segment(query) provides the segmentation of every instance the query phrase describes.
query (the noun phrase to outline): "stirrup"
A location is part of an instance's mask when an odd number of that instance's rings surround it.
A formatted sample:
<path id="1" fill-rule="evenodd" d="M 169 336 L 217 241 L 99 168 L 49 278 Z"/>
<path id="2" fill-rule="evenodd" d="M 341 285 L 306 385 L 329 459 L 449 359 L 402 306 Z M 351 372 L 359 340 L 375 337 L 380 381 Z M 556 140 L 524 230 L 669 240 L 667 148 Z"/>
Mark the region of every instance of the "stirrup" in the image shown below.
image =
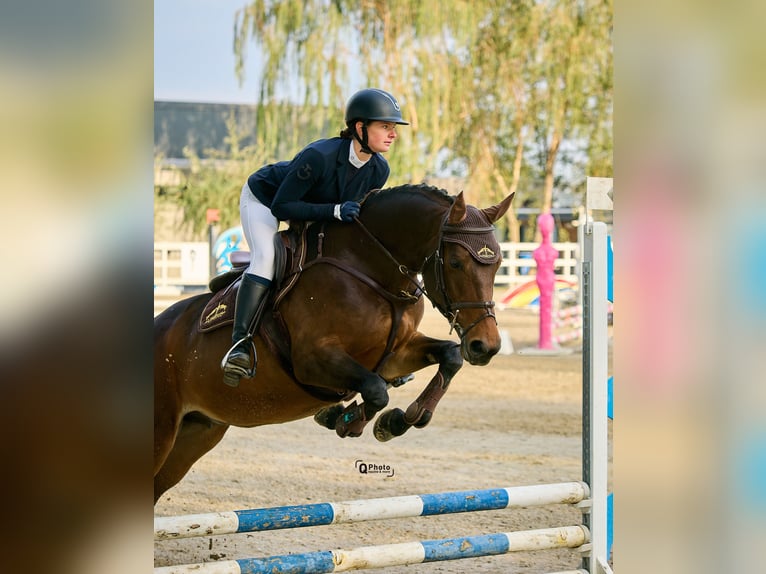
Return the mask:
<path id="1" fill-rule="evenodd" d="M 254 341 L 250 335 L 247 335 L 234 343 L 224 356 L 221 363 L 221 369 L 225 372 L 231 372 L 239 375 L 241 379 L 243 377 L 251 378 L 255 376 L 257 364 L 257 355 Z M 252 351 L 253 362 L 251 367 L 246 368 L 236 364 L 231 364 L 228 362 L 231 354 L 237 347 L 246 342 L 250 344 Z"/>

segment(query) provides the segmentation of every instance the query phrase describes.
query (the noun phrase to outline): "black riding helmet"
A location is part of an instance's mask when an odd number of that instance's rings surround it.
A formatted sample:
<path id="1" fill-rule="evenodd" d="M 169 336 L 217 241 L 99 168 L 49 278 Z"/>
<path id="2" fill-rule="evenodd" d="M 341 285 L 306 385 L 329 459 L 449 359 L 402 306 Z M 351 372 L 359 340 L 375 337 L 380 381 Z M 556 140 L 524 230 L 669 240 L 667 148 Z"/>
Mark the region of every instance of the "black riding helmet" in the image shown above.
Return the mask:
<path id="1" fill-rule="evenodd" d="M 366 127 L 370 121 L 384 121 L 391 122 L 401 125 L 409 125 L 409 123 L 403 120 L 400 107 L 395 97 L 382 89 L 369 88 L 358 91 L 346 102 L 345 119 L 346 125 L 350 128 L 353 135 L 360 143 L 363 151 L 370 154 L 374 153 L 367 145 L 367 131 Z M 360 139 L 354 128 L 354 123 L 363 120 L 362 136 Z"/>

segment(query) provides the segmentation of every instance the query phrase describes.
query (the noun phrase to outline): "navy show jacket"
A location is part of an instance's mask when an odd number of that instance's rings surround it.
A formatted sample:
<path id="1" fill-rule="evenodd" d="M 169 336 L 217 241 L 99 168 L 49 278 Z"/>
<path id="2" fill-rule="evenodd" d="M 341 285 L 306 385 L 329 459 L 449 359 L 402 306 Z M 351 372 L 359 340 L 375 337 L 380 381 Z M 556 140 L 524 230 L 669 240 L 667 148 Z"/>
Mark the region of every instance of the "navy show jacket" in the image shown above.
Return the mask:
<path id="1" fill-rule="evenodd" d="M 353 168 L 349 161 L 349 147 L 353 141 L 337 137 L 315 141 L 304 148 L 290 161 L 282 161 L 264 166 L 248 177 L 248 186 L 261 203 L 271 208 L 272 214 L 280 221 L 292 220 L 315 221 L 333 219 L 334 205 L 349 201 L 360 201 L 370 190 L 382 188 L 391 172 L 387 162 L 380 154 L 373 154 L 369 161 L 355 173 L 347 184 L 346 180 L 348 170 Z"/>

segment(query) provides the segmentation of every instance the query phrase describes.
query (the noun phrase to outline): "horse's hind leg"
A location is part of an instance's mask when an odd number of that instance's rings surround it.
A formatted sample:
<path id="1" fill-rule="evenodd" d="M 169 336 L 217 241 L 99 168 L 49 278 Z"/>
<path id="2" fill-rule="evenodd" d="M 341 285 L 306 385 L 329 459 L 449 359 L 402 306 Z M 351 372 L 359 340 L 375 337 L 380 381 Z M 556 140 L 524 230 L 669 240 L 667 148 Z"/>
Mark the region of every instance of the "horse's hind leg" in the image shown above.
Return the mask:
<path id="1" fill-rule="evenodd" d="M 162 494 L 175 485 L 183 478 L 195 462 L 219 443 L 228 429 L 228 425 L 217 423 L 198 413 L 189 413 L 182 421 L 173 447 L 161 468 L 154 478 L 154 500 L 155 504 Z"/>

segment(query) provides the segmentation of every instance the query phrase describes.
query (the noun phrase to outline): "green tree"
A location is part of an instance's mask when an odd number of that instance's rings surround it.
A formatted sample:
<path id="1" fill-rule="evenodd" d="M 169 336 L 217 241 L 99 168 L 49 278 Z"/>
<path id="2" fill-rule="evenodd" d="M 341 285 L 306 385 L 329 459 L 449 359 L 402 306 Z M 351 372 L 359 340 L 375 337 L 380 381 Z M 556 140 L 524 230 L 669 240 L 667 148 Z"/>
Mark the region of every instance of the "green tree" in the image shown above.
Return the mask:
<path id="1" fill-rule="evenodd" d="M 248 42 L 253 39 L 267 63 L 261 80 L 260 101 L 264 105 L 263 132 L 271 134 L 269 126 L 281 123 L 267 103 L 275 101 L 290 87 L 290 95 L 300 103 L 314 108 L 315 127 L 331 124 L 342 128 L 344 104 L 349 95 L 349 76 L 351 69 L 359 70 L 364 84 L 385 88 L 398 96 L 412 125 L 400 131 L 399 140 L 388 157 L 392 170 L 391 184 L 422 180 L 435 172 L 440 151 L 454 143 L 458 123 L 465 114 L 470 81 L 454 81 L 464 73 L 468 54 L 461 46 L 471 44 L 479 13 L 466 2 L 450 2 L 440 5 L 404 0 L 351 2 L 347 0 L 291 0 L 279 1 L 257 0 L 237 13 L 235 27 L 235 45 L 238 72 L 242 78 Z M 267 138 L 265 143 L 270 146 L 274 140 Z"/>
<path id="2" fill-rule="evenodd" d="M 206 209 L 211 208 L 218 209 L 220 214 L 219 228 L 226 229 L 240 224 L 239 209 L 239 197 L 242 186 L 253 169 L 253 162 L 258 163 L 267 159 L 257 145 L 241 146 L 243 136 L 232 115 L 227 120 L 228 135 L 226 139 L 227 148 L 224 152 L 217 150 L 206 150 L 206 159 L 200 159 L 189 147 L 185 148 L 185 155 L 189 162 L 189 168 L 185 173 L 183 182 L 179 187 L 163 190 L 162 194 L 154 196 L 157 202 L 170 202 L 184 210 L 181 226 L 202 240 L 206 230 Z"/>
<path id="3" fill-rule="evenodd" d="M 588 175 L 611 175 L 612 53 L 612 0 L 493 0 L 424 2 L 415 0 L 256 0 L 238 12 L 235 22 L 235 50 L 238 74 L 242 77 L 248 48 L 253 42 L 265 61 L 265 71 L 260 82 L 258 138 L 269 151 L 289 140 L 293 154 L 312 137 L 328 137 L 328 130 L 341 128 L 343 106 L 352 87 L 371 86 L 384 87 L 398 96 L 412 125 L 399 131 L 401 137 L 388 156 L 392 169 L 391 184 L 419 181 L 451 171 L 467 178 L 466 192 L 471 203 L 487 203 L 512 190 L 546 210 L 551 208 L 554 185 L 566 178 L 574 187 Z M 310 111 L 310 122 L 306 130 L 285 129 L 291 122 L 282 105 L 287 100 Z M 507 225 L 513 237 L 516 226 L 511 213 Z"/>
<path id="4" fill-rule="evenodd" d="M 549 0 L 538 7 L 543 11 L 542 40 L 539 45 L 540 74 L 536 82 L 531 86 L 537 109 L 535 127 L 544 177 L 541 208 L 544 212 L 551 209 L 556 164 L 564 140 L 568 139 L 574 149 L 580 151 L 588 164 L 604 166 L 603 136 L 606 129 L 611 131 L 612 71 L 611 42 L 612 20 L 612 0 Z M 590 175 L 609 176 L 610 172 Z M 589 158 L 589 151 L 595 157 Z"/>
<path id="5" fill-rule="evenodd" d="M 464 124 L 453 149 L 456 156 L 463 158 L 468 167 L 470 187 L 476 191 L 477 201 L 496 201 L 512 192 L 516 194 L 516 206 L 530 190 L 520 190 L 522 171 L 526 171 L 527 181 L 535 179 L 524 162 L 525 152 L 529 138 L 532 103 L 528 88 L 537 76 L 535 54 L 540 36 L 540 16 L 533 0 L 520 0 L 515 2 L 494 2 L 480 27 L 469 66 L 475 88 L 475 99 L 471 103 L 470 115 Z M 519 241 L 519 230 L 514 209 L 506 213 L 506 225 L 511 240 Z"/>

